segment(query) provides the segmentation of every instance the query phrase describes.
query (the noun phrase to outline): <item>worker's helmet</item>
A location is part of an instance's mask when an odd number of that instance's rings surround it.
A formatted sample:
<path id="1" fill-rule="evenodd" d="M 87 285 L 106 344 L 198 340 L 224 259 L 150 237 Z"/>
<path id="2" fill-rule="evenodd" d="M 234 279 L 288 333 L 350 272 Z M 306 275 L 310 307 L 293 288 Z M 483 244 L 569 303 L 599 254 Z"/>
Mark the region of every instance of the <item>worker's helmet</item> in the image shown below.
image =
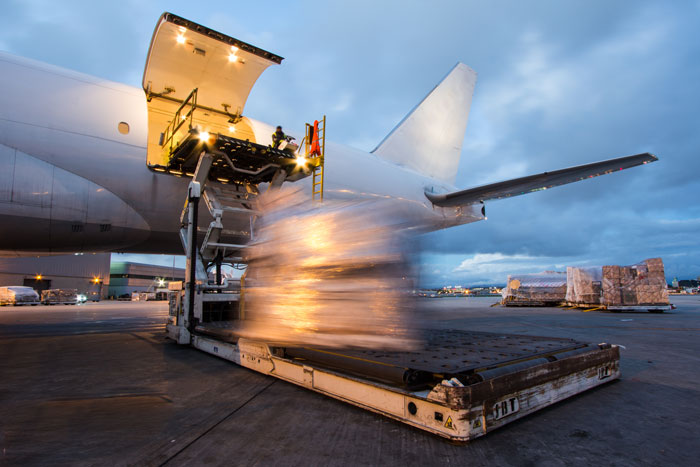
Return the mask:
<path id="1" fill-rule="evenodd" d="M 276 130 L 280 130 L 281 132 L 282 128 L 281 126 L 277 126 L 276 129 Z"/>

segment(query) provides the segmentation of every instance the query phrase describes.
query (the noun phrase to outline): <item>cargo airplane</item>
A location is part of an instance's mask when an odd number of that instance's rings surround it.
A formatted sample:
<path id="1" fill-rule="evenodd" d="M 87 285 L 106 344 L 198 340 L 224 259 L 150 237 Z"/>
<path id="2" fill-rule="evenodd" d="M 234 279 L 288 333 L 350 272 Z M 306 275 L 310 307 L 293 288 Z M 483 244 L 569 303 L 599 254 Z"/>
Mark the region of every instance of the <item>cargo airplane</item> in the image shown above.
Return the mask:
<path id="1" fill-rule="evenodd" d="M 181 254 L 180 215 L 192 173 L 175 154 L 191 135 L 216 139 L 214 151 L 233 145 L 249 151 L 265 151 L 275 127 L 248 117 L 243 110 L 251 88 L 267 66 L 281 64 L 282 57 L 166 12 L 156 24 L 140 89 L 0 52 L 0 251 L 6 255 L 34 255 L 76 252 L 120 252 Z M 469 223 L 485 219 L 484 203 L 569 183 L 655 161 L 656 157 L 647 153 L 613 159 L 461 190 L 454 185 L 477 73 L 459 62 L 445 77 L 370 153 L 333 143 L 325 144 L 325 199 L 379 197 L 395 199 L 428 231 Z M 248 161 L 243 167 L 232 152 L 209 180 L 208 185 L 245 201 L 271 184 L 270 174 L 281 164 L 256 166 Z M 225 233 L 230 242 L 244 244 L 251 235 L 250 206 L 241 201 L 242 208 L 230 212 Z M 307 185 L 311 199 L 311 177 L 295 177 L 290 170 L 286 179 Z M 211 219 L 203 208 L 199 225 L 206 226 Z"/>

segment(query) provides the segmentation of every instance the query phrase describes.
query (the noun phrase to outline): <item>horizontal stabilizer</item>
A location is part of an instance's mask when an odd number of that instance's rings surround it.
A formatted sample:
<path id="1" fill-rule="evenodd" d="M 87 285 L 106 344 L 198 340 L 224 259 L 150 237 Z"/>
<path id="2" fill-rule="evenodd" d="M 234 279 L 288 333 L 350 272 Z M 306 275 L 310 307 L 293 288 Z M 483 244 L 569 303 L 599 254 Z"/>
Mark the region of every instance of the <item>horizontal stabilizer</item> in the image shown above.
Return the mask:
<path id="1" fill-rule="evenodd" d="M 501 199 L 547 189 L 558 186 L 641 165 L 658 160 L 656 156 L 649 153 L 635 155 L 629 156 L 543 173 L 505 181 L 445 194 L 425 193 L 426 197 L 436 206 L 445 207 L 475 204 L 486 200 Z"/>

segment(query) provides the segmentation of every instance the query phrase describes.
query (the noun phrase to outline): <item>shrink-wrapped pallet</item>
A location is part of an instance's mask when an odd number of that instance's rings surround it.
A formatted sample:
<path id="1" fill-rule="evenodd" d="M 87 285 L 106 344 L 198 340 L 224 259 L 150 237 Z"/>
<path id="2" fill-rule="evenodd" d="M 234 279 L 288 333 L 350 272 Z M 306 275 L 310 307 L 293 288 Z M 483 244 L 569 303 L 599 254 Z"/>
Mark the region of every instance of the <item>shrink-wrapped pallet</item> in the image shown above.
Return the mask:
<path id="1" fill-rule="evenodd" d="M 580 268 L 574 267 L 567 267 L 567 286 L 566 301 L 572 303 L 593 305 L 601 303 L 602 287 L 602 267 L 596 267 Z"/>
<path id="2" fill-rule="evenodd" d="M 532 274 L 509 275 L 507 285 L 503 292 L 503 304 L 510 306 L 541 306 L 555 304 L 565 301 L 567 285 L 566 273 L 550 271 L 546 271 L 542 273 Z"/>

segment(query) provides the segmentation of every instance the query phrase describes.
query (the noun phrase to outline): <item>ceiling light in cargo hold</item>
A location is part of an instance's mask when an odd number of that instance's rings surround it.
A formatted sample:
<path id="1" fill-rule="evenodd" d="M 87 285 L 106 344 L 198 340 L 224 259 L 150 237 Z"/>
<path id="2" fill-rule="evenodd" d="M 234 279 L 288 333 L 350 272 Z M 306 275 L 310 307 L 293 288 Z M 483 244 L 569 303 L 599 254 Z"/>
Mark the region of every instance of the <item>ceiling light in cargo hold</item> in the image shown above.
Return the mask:
<path id="1" fill-rule="evenodd" d="M 210 136 L 209 132 L 204 131 L 199 133 L 198 137 L 202 142 L 206 142 L 209 140 Z"/>
<path id="2" fill-rule="evenodd" d="M 236 62 L 238 59 L 238 57 L 233 53 L 231 53 L 228 57 L 229 62 Z"/>
<path id="3" fill-rule="evenodd" d="M 180 34 L 181 35 L 178 35 L 176 39 L 177 43 L 182 44 L 186 43 L 185 42 L 185 39 L 184 35 Z"/>
<path id="4" fill-rule="evenodd" d="M 230 133 L 235 133 L 236 130 L 234 126 L 230 126 L 229 125 L 228 130 Z"/>

